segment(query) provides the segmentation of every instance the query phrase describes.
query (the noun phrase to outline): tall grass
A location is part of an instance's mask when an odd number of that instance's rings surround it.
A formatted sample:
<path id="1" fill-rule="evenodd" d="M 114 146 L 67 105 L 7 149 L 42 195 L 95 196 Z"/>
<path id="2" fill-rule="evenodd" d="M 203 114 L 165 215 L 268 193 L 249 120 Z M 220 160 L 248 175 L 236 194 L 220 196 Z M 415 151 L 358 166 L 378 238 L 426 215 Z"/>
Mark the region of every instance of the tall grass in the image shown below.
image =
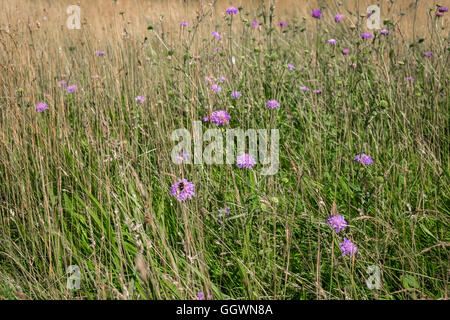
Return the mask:
<path id="1" fill-rule="evenodd" d="M 56 24 L 13 23 L 0 31 L 0 299 L 195 299 L 199 290 L 221 299 L 448 299 L 449 257 L 449 50 L 447 25 L 430 10 L 416 11 L 417 17 L 427 15 L 429 23 L 425 39 L 403 37 L 392 16 L 385 26 L 392 34 L 362 41 L 360 34 L 366 30 L 364 17 L 357 23 L 334 23 L 332 17 L 339 11 L 337 3 L 326 10 L 323 18 L 311 24 L 312 17 L 287 20 L 287 28 L 281 29 L 270 2 L 264 1 L 255 9 L 242 8 L 232 21 L 205 4 L 187 29 L 154 21 L 135 27 L 125 12 L 116 12 L 111 20 L 111 34 L 100 38 L 91 27 L 70 31 Z M 220 108 L 231 114 L 230 128 L 280 129 L 280 171 L 274 176 L 260 176 L 260 164 L 252 171 L 240 169 L 233 165 L 176 165 L 171 160 L 171 131 L 180 128 L 192 129 L 193 122 Z M 183 176 L 196 185 L 194 199 L 179 203 L 170 194 L 170 185 Z M 382 271 L 382 287 L 371 291 L 366 284 L 368 266 L 377 265 Z M 350 225 L 337 236 L 325 221 L 335 209 Z M 68 266 L 79 265 L 82 275 L 80 291 L 67 289 Z M 359 250 L 353 258 L 343 257 L 338 247 L 344 235 L 353 241 Z M 205 77 L 228 77 L 220 94 L 212 93 Z M 367 153 L 375 160 L 373 166 L 362 166 L 352 160 L 359 153 Z M 56 85 L 61 79 L 79 87 L 72 95 Z M 45 101 L 50 108 L 41 114 L 33 109 L 38 101 Z M 265 102 L 276 98 L 282 106 L 270 111 Z M 231 216 L 218 217 L 217 209 L 230 206 Z M 237 89 L 244 95 L 236 101 L 229 94 Z M 213 39 L 210 32 L 216 30 L 222 34 L 222 40 Z M 136 104 L 135 96 L 146 96 L 144 104 Z M 262 25 L 258 29 L 249 24 L 254 18 Z M 105 50 L 105 56 L 95 56 L 95 50 Z M 336 47 L 326 42 L 331 38 L 338 40 Z M 434 52 L 431 58 L 422 57 L 425 51 Z M 340 54 L 345 47 L 351 50 L 349 55 Z M 309 92 L 300 91 L 299 86 L 309 86 Z M 294 64 L 296 70 L 288 70 L 286 63 Z M 321 95 L 311 93 L 316 89 L 323 90 Z M 413 76 L 413 83 L 404 80 Z"/>

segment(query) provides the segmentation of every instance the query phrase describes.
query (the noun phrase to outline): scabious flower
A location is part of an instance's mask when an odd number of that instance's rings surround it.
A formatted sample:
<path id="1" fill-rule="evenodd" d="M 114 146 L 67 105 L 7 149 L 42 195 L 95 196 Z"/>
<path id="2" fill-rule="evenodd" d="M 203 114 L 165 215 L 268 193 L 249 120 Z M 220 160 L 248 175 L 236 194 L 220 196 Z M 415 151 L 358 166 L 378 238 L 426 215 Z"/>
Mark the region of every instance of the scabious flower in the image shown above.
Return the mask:
<path id="1" fill-rule="evenodd" d="M 242 155 L 237 157 L 237 166 L 240 168 L 244 167 L 250 169 L 252 169 L 255 164 L 256 166 L 256 162 L 255 160 L 251 155 L 243 153 L 245 154 Z"/>
<path id="2" fill-rule="evenodd" d="M 223 83 L 228 81 L 227 78 L 222 76 L 220 80 L 222 84 Z"/>
<path id="3" fill-rule="evenodd" d="M 38 112 L 42 112 L 47 109 L 48 109 L 48 105 L 44 102 L 40 102 L 35 106 L 35 110 Z"/>
<path id="4" fill-rule="evenodd" d="M 308 88 L 304 86 L 300 86 L 300 90 L 305 91 L 305 92 L 309 90 Z"/>
<path id="5" fill-rule="evenodd" d="M 57 84 L 59 87 L 66 87 L 67 86 L 67 82 L 65 81 L 58 81 Z"/>
<path id="6" fill-rule="evenodd" d="M 373 159 L 369 156 L 365 154 L 360 154 L 356 155 L 353 161 L 355 162 L 359 162 L 363 164 L 364 165 L 372 165 L 373 163 Z"/>
<path id="7" fill-rule="evenodd" d="M 379 34 L 383 35 L 387 35 L 390 34 L 390 31 L 385 29 L 382 30 L 381 31 L 380 29 Z"/>
<path id="8" fill-rule="evenodd" d="M 221 38 L 220 34 L 218 32 L 214 31 L 211 33 L 216 39 L 220 40 Z"/>
<path id="9" fill-rule="evenodd" d="M 342 50 L 342 52 L 343 55 L 347 55 L 351 52 L 350 51 L 349 49 L 346 49 Z"/>
<path id="10" fill-rule="evenodd" d="M 362 33 L 361 36 L 362 40 L 363 39 L 373 38 L 373 35 L 370 33 L 366 32 L 367 33 Z"/>
<path id="11" fill-rule="evenodd" d="M 318 19 L 320 19 L 322 16 L 321 10 L 319 9 L 314 9 L 316 10 L 312 10 L 312 17 Z"/>
<path id="12" fill-rule="evenodd" d="M 176 183 L 171 186 L 171 196 L 176 196 L 178 201 L 181 202 L 185 201 L 187 199 L 191 199 L 194 194 L 194 184 L 185 179 L 179 179 Z"/>
<path id="13" fill-rule="evenodd" d="M 254 21 L 251 22 L 251 25 L 255 27 L 258 27 L 259 25 L 259 23 L 258 22 L 254 20 Z"/>
<path id="14" fill-rule="evenodd" d="M 287 22 L 281 21 L 277 24 L 282 28 L 286 27 L 287 24 L 285 23 Z"/>
<path id="15" fill-rule="evenodd" d="M 180 24 L 179 25 L 182 27 L 188 27 L 188 25 L 189 25 L 187 21 L 182 21 L 178 23 Z"/>
<path id="16" fill-rule="evenodd" d="M 292 64 L 288 63 L 287 66 L 291 71 L 295 70 L 295 68 Z"/>
<path id="17" fill-rule="evenodd" d="M 66 90 L 67 90 L 68 93 L 72 93 L 76 91 L 78 89 L 76 85 L 71 85 L 69 86 L 68 86 Z"/>
<path id="18" fill-rule="evenodd" d="M 278 108 L 280 105 L 278 101 L 276 100 L 269 100 L 266 105 L 271 109 Z"/>
<path id="19" fill-rule="evenodd" d="M 197 295 L 197 300 L 203 300 L 205 299 L 203 291 L 199 291 Z"/>
<path id="20" fill-rule="evenodd" d="M 201 119 L 205 122 L 209 122 L 210 121 L 209 117 L 204 117 Z"/>
<path id="21" fill-rule="evenodd" d="M 233 99 L 237 99 L 243 95 L 238 91 L 233 91 L 231 94 L 231 96 Z"/>
<path id="22" fill-rule="evenodd" d="M 335 229 L 335 232 L 338 233 L 342 230 L 343 231 L 344 231 L 347 225 L 344 216 L 340 215 L 332 215 L 327 219 L 327 223 L 331 228 Z"/>
<path id="23" fill-rule="evenodd" d="M 177 157 L 178 162 L 179 161 L 188 160 L 190 159 L 190 154 L 181 152 Z"/>
<path id="24" fill-rule="evenodd" d="M 211 86 L 211 90 L 215 93 L 217 93 L 221 92 L 222 88 L 217 84 L 212 84 Z"/>
<path id="25" fill-rule="evenodd" d="M 322 91 L 320 90 L 314 90 L 313 93 L 318 94 L 322 94 Z"/>
<path id="26" fill-rule="evenodd" d="M 105 54 L 105 52 L 100 50 L 99 51 L 95 51 L 95 55 L 100 56 L 104 56 Z"/>
<path id="27" fill-rule="evenodd" d="M 229 15 L 234 15 L 238 13 L 239 11 L 238 9 L 232 6 L 226 9 L 226 13 Z"/>
<path id="28" fill-rule="evenodd" d="M 213 122 L 218 126 L 222 125 L 223 126 L 228 125 L 229 121 L 231 118 L 231 116 L 224 110 L 217 110 L 219 111 L 214 111 L 210 117 L 209 121 Z"/>
<path id="29" fill-rule="evenodd" d="M 337 14 L 334 19 L 335 19 L 336 24 L 337 23 L 341 21 L 342 19 L 343 21 L 344 15 L 340 14 Z"/>
<path id="30" fill-rule="evenodd" d="M 219 214 L 219 217 L 222 217 L 224 212 L 227 215 L 225 216 L 229 216 L 230 214 L 230 207 L 226 206 L 225 208 L 221 209 L 219 209 L 217 210 Z"/>
<path id="31" fill-rule="evenodd" d="M 412 77 L 406 77 L 405 80 L 410 83 L 413 83 L 414 82 L 414 78 Z"/>
<path id="32" fill-rule="evenodd" d="M 138 104 L 142 104 L 145 100 L 145 97 L 143 96 L 137 96 L 135 99 Z"/>
<path id="33" fill-rule="evenodd" d="M 344 237 L 344 239 L 342 243 L 339 243 L 342 254 L 344 257 L 347 253 L 351 257 L 353 257 L 354 254 L 356 254 L 357 250 L 356 246 L 349 240 L 348 239 Z"/>
<path id="34" fill-rule="evenodd" d="M 438 10 L 440 12 L 447 12 L 450 10 L 446 7 L 439 7 Z"/>
<path id="35" fill-rule="evenodd" d="M 329 39 L 327 42 L 330 44 L 336 45 L 337 41 L 334 39 Z"/>
<path id="36" fill-rule="evenodd" d="M 426 52 L 422 55 L 425 57 L 433 57 L 433 53 L 431 52 Z"/>

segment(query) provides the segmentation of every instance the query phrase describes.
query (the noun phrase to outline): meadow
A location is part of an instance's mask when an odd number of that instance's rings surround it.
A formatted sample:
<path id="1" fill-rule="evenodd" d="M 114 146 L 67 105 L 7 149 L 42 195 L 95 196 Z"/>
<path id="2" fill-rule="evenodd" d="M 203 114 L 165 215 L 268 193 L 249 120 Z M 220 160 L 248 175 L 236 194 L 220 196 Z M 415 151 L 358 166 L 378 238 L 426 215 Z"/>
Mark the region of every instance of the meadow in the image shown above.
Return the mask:
<path id="1" fill-rule="evenodd" d="M 144 1 L 0 1 L 0 263 L 0 299 L 448 299 L 450 227 L 449 140 L 449 1 Z M 248 147 L 231 164 L 195 163 L 195 149 L 202 154 L 209 144 L 205 140 L 173 161 L 173 131 L 184 128 L 193 135 L 194 124 L 200 122 L 204 131 L 215 128 L 224 137 L 229 129 L 279 130 L 278 157 L 278 169 L 272 174 L 261 174 L 266 166 L 252 158 Z M 367 5 L 380 5 L 380 29 L 368 29 Z M 81 7 L 80 29 L 68 28 L 69 5 Z"/>

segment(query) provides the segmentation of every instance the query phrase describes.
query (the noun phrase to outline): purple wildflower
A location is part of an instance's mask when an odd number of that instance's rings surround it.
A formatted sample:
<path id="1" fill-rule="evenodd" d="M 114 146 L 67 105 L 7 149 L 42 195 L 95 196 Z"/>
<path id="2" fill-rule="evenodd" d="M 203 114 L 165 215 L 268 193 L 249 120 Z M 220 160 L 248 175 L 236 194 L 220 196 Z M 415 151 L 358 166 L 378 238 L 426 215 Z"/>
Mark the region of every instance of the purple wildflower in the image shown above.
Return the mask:
<path id="1" fill-rule="evenodd" d="M 243 154 L 243 155 L 237 157 L 237 166 L 240 168 L 244 167 L 250 169 L 252 169 L 255 164 L 256 166 L 256 162 L 255 160 L 251 155 L 247 154 Z"/>
<path id="2" fill-rule="evenodd" d="M 278 101 L 276 100 L 269 100 L 266 105 L 271 109 L 278 108 L 280 105 Z"/>
<path id="3" fill-rule="evenodd" d="M 351 52 L 350 51 L 349 49 L 346 49 L 342 50 L 342 52 L 343 55 L 347 55 Z"/>
<path id="4" fill-rule="evenodd" d="M 185 179 L 179 179 L 176 183 L 171 186 L 171 196 L 176 196 L 178 201 L 181 202 L 185 201 L 187 199 L 191 199 L 194 194 L 194 184 Z"/>
<path id="5" fill-rule="evenodd" d="M 450 10 L 446 7 L 439 7 L 438 10 L 440 12 L 447 12 Z"/>
<path id="6" fill-rule="evenodd" d="M 222 88 L 217 84 L 212 84 L 211 86 L 211 90 L 215 93 L 217 93 L 221 92 Z"/>
<path id="7" fill-rule="evenodd" d="M 203 300 L 205 299 L 203 291 L 199 291 L 197 295 L 197 300 Z"/>
<path id="8" fill-rule="evenodd" d="M 338 233 L 342 230 L 343 231 L 344 231 L 347 225 L 344 216 L 340 215 L 332 215 L 327 219 L 327 223 L 331 228 L 335 229 L 335 232 Z"/>
<path id="9" fill-rule="evenodd" d="M 425 57 L 433 57 L 433 53 L 431 52 L 426 52 L 422 55 Z"/>
<path id="10" fill-rule="evenodd" d="M 381 31 L 380 29 L 379 34 L 383 35 L 387 35 L 390 34 L 390 31 L 385 29 L 382 30 Z"/>
<path id="11" fill-rule="evenodd" d="M 76 91 L 78 89 L 76 85 L 71 85 L 69 86 L 68 86 L 66 90 L 67 90 L 68 93 L 72 93 Z"/>
<path id="12" fill-rule="evenodd" d="M 288 63 L 287 66 L 291 71 L 295 70 L 295 68 L 292 64 Z"/>
<path id="13" fill-rule="evenodd" d="M 252 26 L 257 27 L 259 26 L 259 23 L 258 22 L 254 20 L 254 21 L 251 22 Z"/>
<path id="14" fill-rule="evenodd" d="M 105 54 L 105 52 L 100 50 L 99 51 L 95 51 L 95 55 L 100 56 L 104 56 Z"/>
<path id="15" fill-rule="evenodd" d="M 35 106 L 35 110 L 38 112 L 42 112 L 47 109 L 48 109 L 48 105 L 44 102 L 40 102 Z"/>
<path id="16" fill-rule="evenodd" d="M 231 94 L 231 96 L 233 99 L 237 99 L 243 95 L 238 91 L 233 91 Z"/>
<path id="17" fill-rule="evenodd" d="M 339 243 L 342 254 L 344 257 L 347 253 L 351 257 L 353 257 L 354 254 L 356 254 L 357 250 L 356 246 L 349 240 L 348 239 L 344 237 L 344 239 L 342 243 Z"/>
<path id="18" fill-rule="evenodd" d="M 179 25 L 182 27 L 188 27 L 189 25 L 187 21 L 182 21 L 178 23 L 180 24 Z"/>
<path id="19" fill-rule="evenodd" d="M 410 83 L 413 83 L 414 82 L 414 78 L 412 77 L 406 77 L 405 80 Z"/>
<path id="20" fill-rule="evenodd" d="M 436 11 L 435 15 L 438 17 L 440 17 L 444 15 L 444 13 L 439 11 Z"/>
<path id="21" fill-rule="evenodd" d="M 218 126 L 222 125 L 223 126 L 228 125 L 228 123 L 231 118 L 231 116 L 224 110 L 217 110 L 219 111 L 214 111 L 210 117 L 210 121 L 213 122 Z"/>
<path id="22" fill-rule="evenodd" d="M 228 81 L 227 78 L 222 76 L 220 80 L 222 84 L 223 83 Z"/>
<path id="23" fill-rule="evenodd" d="M 309 90 L 307 87 L 302 86 L 301 85 L 300 90 L 305 91 L 305 92 Z"/>
<path id="24" fill-rule="evenodd" d="M 363 39 L 373 38 L 373 35 L 370 33 L 366 32 L 367 33 L 362 33 L 361 36 L 362 40 Z"/>
<path id="25" fill-rule="evenodd" d="M 342 19 L 343 21 L 344 15 L 340 14 L 339 15 L 338 13 L 335 17 L 335 21 L 336 23 L 341 21 Z"/>
<path id="26" fill-rule="evenodd" d="M 320 90 L 314 90 L 313 93 L 318 94 L 322 94 L 322 91 Z"/>
<path id="27" fill-rule="evenodd" d="M 364 165 L 372 165 L 373 163 L 373 159 L 369 156 L 365 154 L 360 154 L 356 155 L 353 161 L 362 163 Z"/>
<path id="28" fill-rule="evenodd" d="M 283 28 L 286 27 L 287 24 L 285 23 L 287 22 L 281 21 L 277 24 L 281 27 L 279 28 Z"/>
<path id="29" fill-rule="evenodd" d="M 229 15 L 234 15 L 238 13 L 239 11 L 238 9 L 232 6 L 226 9 L 226 13 Z"/>
<path id="30" fill-rule="evenodd" d="M 336 45 L 337 41 L 334 39 L 329 39 L 327 42 L 330 44 Z"/>
<path id="31" fill-rule="evenodd" d="M 204 117 L 202 120 L 205 122 L 209 122 L 210 121 L 209 117 Z"/>
<path id="32" fill-rule="evenodd" d="M 216 39 L 220 40 L 221 38 L 220 34 L 218 32 L 214 31 L 211 33 Z"/>
<path id="33" fill-rule="evenodd" d="M 63 81 L 56 82 L 58 83 L 56 84 L 60 87 L 66 87 L 67 86 L 67 82 L 63 80 Z"/>
<path id="34" fill-rule="evenodd" d="M 219 214 L 219 217 L 222 217 L 224 212 L 227 215 L 225 216 L 230 216 L 230 207 L 226 206 L 225 208 L 221 209 L 219 209 L 217 210 Z"/>
<path id="35" fill-rule="evenodd" d="M 321 19 L 322 15 L 321 10 L 319 9 L 314 9 L 316 10 L 312 10 L 312 17 L 317 19 Z"/>
<path id="36" fill-rule="evenodd" d="M 143 96 L 138 96 L 134 99 L 136 100 L 137 104 L 141 104 L 145 101 L 145 97 Z"/>
<path id="37" fill-rule="evenodd" d="M 177 156 L 177 160 L 181 162 L 184 160 L 189 160 L 190 158 L 190 154 L 185 153 L 182 152 Z"/>

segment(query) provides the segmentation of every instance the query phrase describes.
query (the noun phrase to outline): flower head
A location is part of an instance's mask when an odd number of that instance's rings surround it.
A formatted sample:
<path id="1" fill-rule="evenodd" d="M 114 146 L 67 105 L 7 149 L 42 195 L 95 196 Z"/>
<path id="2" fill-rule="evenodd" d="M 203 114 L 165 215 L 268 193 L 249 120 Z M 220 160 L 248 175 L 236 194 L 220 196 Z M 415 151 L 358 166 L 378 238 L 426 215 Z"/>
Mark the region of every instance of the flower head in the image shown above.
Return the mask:
<path id="1" fill-rule="evenodd" d="M 337 41 L 334 39 L 329 39 L 327 42 L 330 44 L 336 45 Z"/>
<path id="2" fill-rule="evenodd" d="M 267 107 L 271 108 L 269 109 L 279 108 L 280 104 L 277 100 L 269 100 L 266 105 L 267 105 Z"/>
<path id="3" fill-rule="evenodd" d="M 300 90 L 305 91 L 305 92 L 309 90 L 308 88 L 304 86 L 300 86 Z"/>
<path id="4" fill-rule="evenodd" d="M 439 7 L 438 10 L 440 12 L 447 12 L 450 10 L 446 7 Z"/>
<path id="5" fill-rule="evenodd" d="M 406 81 L 410 83 L 413 83 L 414 82 L 414 78 L 412 77 L 406 77 L 405 80 Z"/>
<path id="6" fill-rule="evenodd" d="M 222 91 L 222 87 L 217 84 L 213 84 L 211 85 L 211 89 L 214 93 L 218 93 Z"/>
<path id="7" fill-rule="evenodd" d="M 356 155 L 353 161 L 355 162 L 359 162 L 364 165 L 372 165 L 373 163 L 373 159 L 369 156 L 365 154 L 359 154 L 357 155 Z"/>
<path id="8" fill-rule="evenodd" d="M 138 104 L 142 104 L 145 100 L 145 97 L 143 96 L 137 96 L 135 99 Z"/>
<path id="9" fill-rule="evenodd" d="M 218 32 L 214 31 L 211 33 L 216 39 L 220 40 L 221 38 L 220 34 Z"/>
<path id="10" fill-rule="evenodd" d="M 251 25 L 255 27 L 258 27 L 259 25 L 259 23 L 258 22 L 254 20 L 254 21 L 251 22 Z"/>
<path id="11" fill-rule="evenodd" d="M 292 71 L 296 69 L 295 68 L 292 64 L 288 63 L 286 66 Z"/>
<path id="12" fill-rule="evenodd" d="M 256 162 L 255 160 L 251 155 L 247 154 L 243 154 L 243 155 L 237 157 L 237 166 L 240 168 L 244 167 L 250 169 L 252 169 L 255 164 L 256 166 Z"/>
<path id="13" fill-rule="evenodd" d="M 227 78 L 222 76 L 220 80 L 222 84 L 223 83 L 228 81 L 228 79 Z"/>
<path id="14" fill-rule="evenodd" d="M 66 90 L 67 90 L 68 93 L 72 93 L 76 91 L 78 89 L 76 85 L 71 85 L 69 86 L 68 86 Z"/>
<path id="15" fill-rule="evenodd" d="M 343 21 L 344 15 L 340 14 L 337 14 L 334 19 L 335 19 L 335 21 L 336 23 L 341 21 L 342 19 Z"/>
<path id="16" fill-rule="evenodd" d="M 209 121 L 213 122 L 218 126 L 222 125 L 223 126 L 228 125 L 229 121 L 231 118 L 231 116 L 224 110 L 219 110 L 213 112 L 209 119 Z"/>
<path id="17" fill-rule="evenodd" d="M 342 50 L 342 52 L 343 55 L 347 55 L 351 52 L 350 51 L 349 49 L 346 49 Z"/>
<path id="18" fill-rule="evenodd" d="M 335 229 L 335 232 L 338 233 L 342 230 L 343 231 L 344 231 L 347 225 L 346 220 L 345 222 L 344 216 L 340 215 L 332 215 L 327 219 L 327 223 L 331 228 Z"/>
<path id="19" fill-rule="evenodd" d="M 194 184 L 185 179 L 179 179 L 176 183 L 171 186 L 171 196 L 176 196 L 178 201 L 181 202 L 185 201 L 187 199 L 191 199 L 194 194 Z"/>
<path id="20" fill-rule="evenodd" d="M 312 17 L 318 19 L 320 19 L 322 16 L 321 10 L 319 9 L 314 9 L 316 10 L 312 10 Z"/>
<path id="21" fill-rule="evenodd" d="M 370 33 L 366 32 L 367 33 L 362 33 L 361 36 L 362 40 L 363 39 L 373 38 L 373 35 Z"/>
<path id="22" fill-rule="evenodd" d="M 64 81 L 58 81 L 57 84 L 59 87 L 66 87 L 67 86 L 67 82 L 63 80 Z"/>
<path id="23" fill-rule="evenodd" d="M 280 26 L 282 28 L 286 27 L 286 25 L 287 25 L 285 21 L 279 21 L 278 26 Z"/>
<path id="24" fill-rule="evenodd" d="M 179 25 L 182 27 L 188 27 L 189 25 L 187 21 L 182 21 L 178 23 L 180 24 Z"/>
<path id="25" fill-rule="evenodd" d="M 222 217 L 224 212 L 227 215 L 225 216 L 229 216 L 230 214 L 230 207 L 226 206 L 225 208 L 221 209 L 219 209 L 217 210 L 219 214 L 219 217 Z"/>
<path id="26" fill-rule="evenodd" d="M 380 29 L 379 34 L 383 35 L 387 35 L 390 34 L 390 31 L 385 29 L 382 30 L 381 31 Z"/>
<path id="27" fill-rule="evenodd" d="M 231 96 L 233 99 L 237 99 L 243 95 L 238 91 L 233 91 L 231 94 Z"/>
<path id="28" fill-rule="evenodd" d="M 47 109 L 48 109 L 48 105 L 44 102 L 40 102 L 35 106 L 35 110 L 38 112 L 42 112 Z"/>
<path id="29" fill-rule="evenodd" d="M 105 54 L 105 52 L 103 51 L 98 50 L 100 51 L 95 51 L 95 55 L 100 56 L 104 56 Z"/>
<path id="30" fill-rule="evenodd" d="M 313 93 L 318 94 L 322 94 L 322 91 L 320 90 L 314 90 Z"/>
<path id="31" fill-rule="evenodd" d="M 205 299 L 203 291 L 199 291 L 197 295 L 197 300 L 203 300 Z"/>
<path id="32" fill-rule="evenodd" d="M 226 13 L 229 15 L 234 15 L 238 13 L 239 11 L 238 9 L 232 6 L 226 9 Z"/>
<path id="33" fill-rule="evenodd" d="M 356 254 L 357 250 L 356 246 L 349 240 L 348 239 L 344 237 L 344 239 L 342 243 L 339 243 L 342 254 L 344 257 L 347 253 L 351 257 L 353 257 L 354 254 Z"/>
<path id="34" fill-rule="evenodd" d="M 422 55 L 425 57 L 433 57 L 433 53 L 431 52 L 426 52 Z"/>

